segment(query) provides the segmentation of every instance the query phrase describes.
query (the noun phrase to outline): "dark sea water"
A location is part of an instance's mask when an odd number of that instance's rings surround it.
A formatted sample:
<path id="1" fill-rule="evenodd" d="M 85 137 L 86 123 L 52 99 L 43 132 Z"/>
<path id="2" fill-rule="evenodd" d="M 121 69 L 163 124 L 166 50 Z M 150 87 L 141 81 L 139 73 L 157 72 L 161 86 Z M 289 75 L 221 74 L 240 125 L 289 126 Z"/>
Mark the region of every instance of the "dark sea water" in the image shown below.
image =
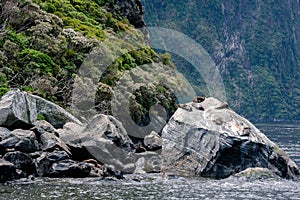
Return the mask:
<path id="1" fill-rule="evenodd" d="M 267 200 L 280 199 L 284 200 L 291 199 L 300 199 L 300 181 L 292 181 L 274 178 L 270 179 L 261 179 L 251 180 L 243 178 L 232 177 L 221 180 L 215 180 L 199 178 L 186 178 L 162 179 L 161 173 L 152 175 L 138 176 L 139 181 L 128 180 L 121 181 L 92 179 L 38 179 L 33 182 L 18 182 L 0 186 L 0 199 L 81 199 L 175 199 L 227 199 L 262 199 Z M 291 156 L 298 166 L 300 165 L 300 125 L 266 124 L 260 124 L 256 126 L 265 133 L 270 139 L 276 143 Z"/>

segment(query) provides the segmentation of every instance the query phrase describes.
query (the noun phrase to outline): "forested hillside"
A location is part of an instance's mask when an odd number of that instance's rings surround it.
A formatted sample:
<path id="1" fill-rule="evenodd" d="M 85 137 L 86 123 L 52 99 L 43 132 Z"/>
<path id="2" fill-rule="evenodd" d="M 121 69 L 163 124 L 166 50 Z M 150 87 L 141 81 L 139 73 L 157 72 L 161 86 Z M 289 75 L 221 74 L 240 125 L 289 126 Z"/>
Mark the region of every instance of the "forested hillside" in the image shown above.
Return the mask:
<path id="1" fill-rule="evenodd" d="M 243 1 L 237 0 L 179 0 L 175 1 L 167 0 L 142 0 L 145 7 L 145 21 L 148 26 L 162 27 L 176 30 L 186 34 L 203 46 L 213 59 L 221 73 L 226 89 L 227 96 L 230 106 L 239 113 L 253 120 L 300 120 L 300 5 L 298 0 L 287 0 L 283 1 L 275 0 L 247 0 Z M 177 66 L 178 70 L 184 73 L 199 94 L 205 93 L 200 75 L 193 71 L 193 67 L 183 59 L 173 54 L 172 58 Z"/>
<path id="2" fill-rule="evenodd" d="M 149 123 L 149 108 L 158 103 L 164 105 L 170 117 L 176 108 L 176 97 L 159 82 L 173 81 L 170 72 L 167 76 L 159 74 L 175 68 L 166 56 L 157 54 L 144 40 L 147 36 L 143 19 L 143 12 L 141 2 L 134 0 L 118 1 L 104 0 L 100 1 L 86 0 L 51 0 L 47 1 L 39 0 L 2 0 L 0 6 L 1 10 L 0 21 L 0 97 L 10 89 L 15 88 L 21 89 L 43 97 L 62 106 L 67 109 L 71 109 L 72 101 L 76 100 L 83 110 L 88 110 L 90 105 L 99 113 L 112 114 L 111 102 L 115 87 L 119 86 L 118 81 L 133 69 L 135 69 L 135 73 L 131 72 L 128 79 L 138 77 L 138 83 L 123 86 L 134 90 L 125 100 L 130 101 L 131 116 L 137 124 L 142 125 Z M 151 77 L 151 83 L 147 82 L 140 88 L 141 84 L 148 73 L 153 75 L 152 68 L 156 71 L 155 77 Z M 74 82 L 82 84 L 76 93 L 72 93 Z M 81 67 L 86 67 L 87 76 L 78 74 Z M 142 65 L 148 65 L 143 68 L 135 68 Z M 176 88 L 177 76 L 174 84 Z M 146 74 L 143 78 L 142 74 Z"/>

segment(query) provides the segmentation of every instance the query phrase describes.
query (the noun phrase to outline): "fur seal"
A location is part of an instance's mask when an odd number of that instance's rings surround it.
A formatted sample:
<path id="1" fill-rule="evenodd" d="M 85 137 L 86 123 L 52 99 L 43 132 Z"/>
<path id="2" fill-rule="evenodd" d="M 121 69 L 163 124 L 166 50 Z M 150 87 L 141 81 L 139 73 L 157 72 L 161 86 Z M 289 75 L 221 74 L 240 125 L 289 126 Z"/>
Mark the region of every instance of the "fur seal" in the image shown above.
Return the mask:
<path id="1" fill-rule="evenodd" d="M 136 146 L 135 149 L 135 153 L 139 153 L 146 152 L 147 151 L 145 147 L 141 146 Z"/>
<path id="2" fill-rule="evenodd" d="M 92 164 L 96 167 L 98 166 L 102 166 L 100 165 L 99 164 L 96 160 L 92 159 L 88 159 L 81 162 Z"/>
<path id="3" fill-rule="evenodd" d="M 202 103 L 198 103 L 192 102 L 191 106 L 192 104 L 192 108 L 193 107 L 197 109 L 198 110 L 204 111 L 204 109 L 202 105 L 200 104 Z"/>
<path id="4" fill-rule="evenodd" d="M 227 102 L 223 102 L 220 106 L 215 108 L 216 109 L 227 109 L 229 106 Z"/>
<path id="5" fill-rule="evenodd" d="M 204 101 L 205 99 L 205 97 L 197 96 L 195 97 L 194 97 L 192 101 L 195 103 L 200 103 Z"/>
<path id="6" fill-rule="evenodd" d="M 251 128 L 249 127 L 244 127 L 243 132 L 241 136 L 249 136 L 251 132 Z"/>
<path id="7" fill-rule="evenodd" d="M 183 104 L 178 104 L 178 107 L 183 109 L 189 112 L 193 111 L 192 110 L 192 109 L 189 105 Z"/>

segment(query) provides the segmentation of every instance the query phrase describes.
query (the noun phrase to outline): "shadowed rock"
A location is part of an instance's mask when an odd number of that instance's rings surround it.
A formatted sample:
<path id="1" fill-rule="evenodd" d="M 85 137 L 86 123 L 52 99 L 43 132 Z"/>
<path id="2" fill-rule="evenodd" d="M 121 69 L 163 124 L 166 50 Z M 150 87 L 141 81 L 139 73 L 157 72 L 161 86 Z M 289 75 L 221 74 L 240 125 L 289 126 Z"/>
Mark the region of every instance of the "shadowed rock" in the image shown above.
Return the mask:
<path id="1" fill-rule="evenodd" d="M 0 159 L 0 182 L 3 182 L 11 180 L 15 178 L 16 178 L 17 174 L 15 166 L 14 167 L 13 163 L 6 161 L 2 159 Z"/>
<path id="2" fill-rule="evenodd" d="M 9 137 L 5 139 L 0 142 L 0 153 L 2 154 L 4 153 L 6 149 L 13 149 L 26 153 L 31 153 L 38 150 L 39 149 L 37 140 L 36 139 L 35 135 L 32 131 L 19 129 L 17 129 L 11 132 L 11 137 Z"/>
<path id="3" fill-rule="evenodd" d="M 16 168 L 20 169 L 28 174 L 28 175 L 31 174 L 35 173 L 35 167 L 32 159 L 28 154 L 17 151 L 13 152 L 9 152 L 4 155 L 3 159 L 12 163 L 13 163 Z"/>
<path id="4" fill-rule="evenodd" d="M 45 151 L 54 151 L 56 149 L 62 150 L 71 155 L 71 153 L 69 147 L 59 138 L 55 135 L 56 134 L 45 132 L 47 133 L 42 134 L 41 136 L 42 150 Z"/>
<path id="5" fill-rule="evenodd" d="M 58 162 L 62 160 L 68 159 L 70 158 L 68 154 L 64 151 L 55 151 L 53 152 L 43 152 L 34 162 L 36 167 L 37 173 L 37 175 L 41 177 L 48 176 L 50 173 L 50 171 L 52 164 Z"/>
<path id="6" fill-rule="evenodd" d="M 63 160 L 56 163 L 53 163 L 49 172 L 48 176 L 53 177 L 66 177 L 77 178 L 81 178 L 89 176 L 90 172 L 92 168 L 88 163 L 74 161 L 70 159 L 66 159 L 68 160 Z"/>

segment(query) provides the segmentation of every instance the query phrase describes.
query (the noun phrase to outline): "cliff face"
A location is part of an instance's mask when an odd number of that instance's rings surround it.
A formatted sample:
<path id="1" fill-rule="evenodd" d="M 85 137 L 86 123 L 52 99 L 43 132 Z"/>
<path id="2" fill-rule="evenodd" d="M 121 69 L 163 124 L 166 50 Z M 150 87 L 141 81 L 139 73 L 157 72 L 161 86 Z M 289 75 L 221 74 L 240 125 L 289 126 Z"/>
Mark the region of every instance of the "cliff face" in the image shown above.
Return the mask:
<path id="1" fill-rule="evenodd" d="M 212 1 L 205 0 L 201 1 L 190 0 L 173 2 L 168 0 L 162 2 L 157 0 L 150 1 L 144 0 L 145 11 L 145 20 L 148 26 L 156 26 L 174 29 L 182 32 L 194 39 L 206 49 L 215 62 L 221 73 L 226 88 L 228 100 L 235 110 L 247 117 L 257 120 L 290 119 L 300 119 L 300 98 L 300 41 L 300 6 L 297 0 L 280 1 L 270 0 L 266 1 L 258 0 L 236 1 L 232 0 Z M 203 93 L 201 81 L 197 80 L 200 74 L 190 73 L 192 66 L 175 56 L 174 62 L 182 72 L 188 75 L 189 81 L 193 83 L 198 93 Z"/>

